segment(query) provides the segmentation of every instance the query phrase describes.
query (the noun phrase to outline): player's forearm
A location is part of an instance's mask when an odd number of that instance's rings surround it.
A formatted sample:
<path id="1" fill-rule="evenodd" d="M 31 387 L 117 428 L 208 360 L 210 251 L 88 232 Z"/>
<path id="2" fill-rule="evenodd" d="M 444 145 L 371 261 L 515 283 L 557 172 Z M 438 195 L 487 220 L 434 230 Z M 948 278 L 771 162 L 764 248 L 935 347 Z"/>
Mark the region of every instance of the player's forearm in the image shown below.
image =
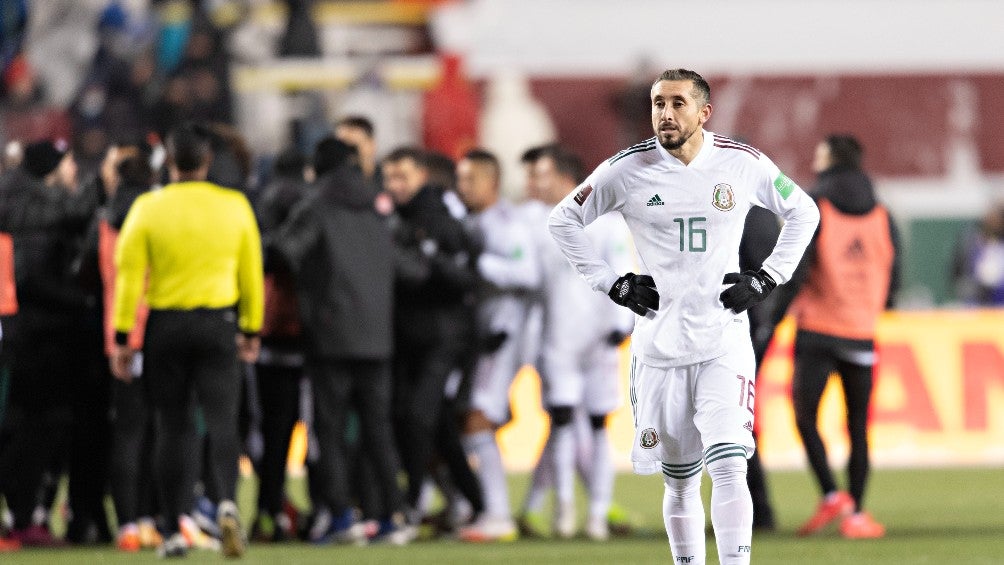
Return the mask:
<path id="1" fill-rule="evenodd" d="M 814 202 L 809 197 L 805 196 L 801 205 L 788 211 L 784 216 L 785 222 L 773 251 L 763 264 L 763 269 L 772 276 L 777 284 L 782 284 L 790 280 L 814 234 L 819 222 L 819 212 Z"/>
<path id="2" fill-rule="evenodd" d="M 568 212 L 566 207 L 560 205 L 554 209 L 549 217 L 548 227 L 552 236 L 565 256 L 593 289 L 598 291 L 605 292 L 616 282 L 618 275 L 600 256 L 585 233 L 582 221 L 573 214 Z"/>

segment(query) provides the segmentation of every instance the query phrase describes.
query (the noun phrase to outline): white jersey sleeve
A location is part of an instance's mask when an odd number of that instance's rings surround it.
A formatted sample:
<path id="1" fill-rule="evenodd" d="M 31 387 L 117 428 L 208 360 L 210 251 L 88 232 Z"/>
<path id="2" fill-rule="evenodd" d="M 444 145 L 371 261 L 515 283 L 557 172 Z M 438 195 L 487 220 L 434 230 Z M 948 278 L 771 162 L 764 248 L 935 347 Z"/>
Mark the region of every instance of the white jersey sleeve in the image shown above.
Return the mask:
<path id="1" fill-rule="evenodd" d="M 774 212 L 785 220 L 776 244 L 770 256 L 764 261 L 762 268 L 771 275 L 778 284 L 783 284 L 790 279 L 814 233 L 819 221 L 819 212 L 813 200 L 793 181 L 782 172 L 766 155 L 760 154 L 759 163 L 763 170 L 763 178 L 757 184 L 750 200 Z"/>
<path id="2" fill-rule="evenodd" d="M 578 187 L 558 204 L 550 214 L 548 222 L 549 231 L 557 242 L 565 255 L 594 290 L 606 292 L 610 289 L 622 273 L 618 274 L 593 245 L 583 229 L 601 215 L 621 209 L 625 202 L 625 188 L 610 171 L 610 165 L 605 161 Z"/>
<path id="3" fill-rule="evenodd" d="M 480 222 L 486 241 L 485 249 L 478 259 L 477 265 L 480 275 L 498 289 L 505 290 L 534 290 L 539 287 L 541 278 L 535 241 L 511 205 L 500 203 L 480 215 Z"/>

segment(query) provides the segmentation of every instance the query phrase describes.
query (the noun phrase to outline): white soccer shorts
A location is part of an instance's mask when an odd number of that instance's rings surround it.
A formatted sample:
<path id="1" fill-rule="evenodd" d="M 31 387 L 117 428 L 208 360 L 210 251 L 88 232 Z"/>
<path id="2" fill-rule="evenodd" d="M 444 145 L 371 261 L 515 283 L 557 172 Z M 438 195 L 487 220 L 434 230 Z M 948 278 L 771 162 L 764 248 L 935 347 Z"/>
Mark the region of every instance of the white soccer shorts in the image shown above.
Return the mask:
<path id="1" fill-rule="evenodd" d="M 581 351 L 569 350 L 545 350 L 542 356 L 541 376 L 545 405 L 549 407 L 562 406 L 583 407 L 588 415 L 603 415 L 614 411 L 620 406 L 620 381 L 618 377 L 618 349 L 605 343 L 598 342 Z"/>
<path id="2" fill-rule="evenodd" d="M 521 369 L 522 351 L 520 336 L 510 335 L 498 350 L 492 353 L 481 355 L 476 364 L 473 375 L 473 386 L 471 396 L 471 404 L 473 408 L 481 411 L 489 421 L 498 426 L 505 424 L 510 419 L 509 400 L 509 390 L 517 372 Z"/>
<path id="3" fill-rule="evenodd" d="M 629 392 L 635 420 L 635 435 L 631 458 L 636 474 L 654 474 L 661 471 L 661 463 L 676 465 L 692 464 L 701 460 L 705 449 L 717 444 L 737 444 L 745 447 L 747 457 L 752 456 L 755 447 L 752 435 L 755 393 L 755 358 L 750 344 L 748 340 L 735 342 L 735 350 L 715 359 L 695 364 L 669 368 L 646 366 L 636 358 L 632 359 Z"/>

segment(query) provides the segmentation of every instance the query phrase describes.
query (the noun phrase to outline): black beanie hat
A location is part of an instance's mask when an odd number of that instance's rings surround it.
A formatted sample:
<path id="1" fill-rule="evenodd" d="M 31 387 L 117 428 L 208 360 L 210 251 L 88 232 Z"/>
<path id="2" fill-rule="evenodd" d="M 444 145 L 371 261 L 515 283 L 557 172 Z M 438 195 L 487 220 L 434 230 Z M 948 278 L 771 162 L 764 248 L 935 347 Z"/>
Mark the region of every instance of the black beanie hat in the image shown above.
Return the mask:
<path id="1" fill-rule="evenodd" d="M 58 144 L 47 140 L 33 143 L 25 147 L 23 155 L 22 165 L 26 171 L 36 177 L 43 178 L 47 176 L 57 168 L 66 154 L 66 149 L 65 144 Z"/>

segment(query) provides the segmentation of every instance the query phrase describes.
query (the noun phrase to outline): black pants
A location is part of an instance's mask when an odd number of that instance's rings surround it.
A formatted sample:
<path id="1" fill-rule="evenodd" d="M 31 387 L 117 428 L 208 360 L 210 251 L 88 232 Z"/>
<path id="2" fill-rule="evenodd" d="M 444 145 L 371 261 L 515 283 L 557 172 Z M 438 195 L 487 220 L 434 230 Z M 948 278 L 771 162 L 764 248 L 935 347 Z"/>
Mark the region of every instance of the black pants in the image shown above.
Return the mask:
<path id="1" fill-rule="evenodd" d="M 381 360 L 344 360 L 314 359 L 309 362 L 309 372 L 312 384 L 314 405 L 314 426 L 320 450 L 318 463 L 327 479 L 326 484 L 320 486 L 324 500 L 337 517 L 351 505 L 350 483 L 352 466 L 348 460 L 345 439 L 346 420 L 350 409 L 354 409 L 359 416 L 360 432 L 359 440 L 368 452 L 377 487 L 383 500 L 382 506 L 389 514 L 403 509 L 402 495 L 397 482 L 399 467 L 390 418 L 391 402 L 391 376 L 388 362 Z"/>
<path id="2" fill-rule="evenodd" d="M 155 499 L 153 477 L 153 444 L 154 434 L 152 417 L 142 380 L 126 383 L 117 380 L 113 381 L 112 421 L 113 438 L 110 476 L 111 492 L 119 525 L 135 522 L 139 517 L 153 516 L 155 512 Z"/>
<path id="3" fill-rule="evenodd" d="M 240 446 L 238 427 L 238 413 L 240 394 L 240 375 L 236 349 L 236 313 L 230 308 L 184 311 L 152 310 L 148 319 L 144 350 L 144 377 L 153 409 L 157 438 L 156 477 L 166 520 L 166 532 L 170 534 L 178 531 L 177 517 L 192 506 L 192 481 L 196 473 L 190 468 L 194 460 L 189 453 L 198 447 L 193 416 L 195 402 L 201 407 L 211 448 L 209 464 L 212 470 L 209 478 L 222 500 L 235 500 Z"/>
<path id="4" fill-rule="evenodd" d="M 869 461 L 867 431 L 867 418 L 873 381 L 872 366 L 855 363 L 851 359 L 854 354 L 866 354 L 873 350 L 873 342 L 844 340 L 811 332 L 799 331 L 796 336 L 792 391 L 797 425 L 811 467 L 823 494 L 835 491 L 837 487 L 829 467 L 825 448 L 817 428 L 818 407 L 830 374 L 835 371 L 839 373 L 842 382 L 846 404 L 848 429 L 851 447 L 848 468 L 850 493 L 860 511 L 869 469 Z"/>
<path id="5" fill-rule="evenodd" d="M 257 372 L 257 381 L 261 412 L 262 441 L 263 445 L 261 461 L 258 470 L 260 482 L 258 501 L 258 508 L 273 516 L 282 512 L 287 458 L 291 434 L 299 416 L 300 381 L 303 371 L 301 367 L 289 367 L 259 364 L 256 368 Z"/>
<path id="6" fill-rule="evenodd" d="M 465 335 L 454 336 L 443 333 L 440 340 L 429 339 L 410 343 L 399 340 L 395 361 L 394 384 L 395 388 L 394 411 L 395 427 L 404 469 L 408 476 L 407 503 L 414 508 L 417 502 L 434 456 L 442 453 L 443 438 L 444 392 L 445 384 L 449 375 L 460 363 Z M 459 435 L 455 439 L 459 446 Z M 462 478 L 453 477 L 459 482 Z"/>
<path id="7" fill-rule="evenodd" d="M 8 506 L 13 514 L 16 529 L 31 526 L 31 517 L 45 472 L 54 468 L 64 470 L 67 465 L 73 426 L 72 391 L 73 379 L 81 377 L 80 361 L 85 354 L 80 336 L 71 326 L 28 327 L 27 321 L 22 320 L 21 332 L 10 345 L 11 381 L 0 452 L 0 492 L 6 496 Z"/>

